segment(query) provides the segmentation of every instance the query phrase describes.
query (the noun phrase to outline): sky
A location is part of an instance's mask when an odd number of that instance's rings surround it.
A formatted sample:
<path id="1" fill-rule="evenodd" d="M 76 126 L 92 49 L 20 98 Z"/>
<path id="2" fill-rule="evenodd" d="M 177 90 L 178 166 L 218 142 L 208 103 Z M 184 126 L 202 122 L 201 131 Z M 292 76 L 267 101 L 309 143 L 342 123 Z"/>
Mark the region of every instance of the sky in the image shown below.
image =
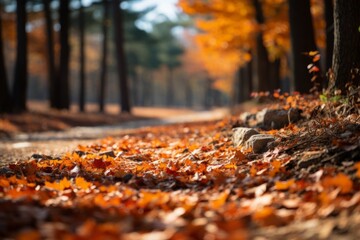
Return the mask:
<path id="1" fill-rule="evenodd" d="M 145 30 L 151 30 L 152 26 L 150 22 L 153 21 L 161 20 L 161 15 L 165 15 L 167 17 L 171 20 L 176 19 L 177 15 L 177 12 L 179 12 L 179 10 L 176 5 L 178 1 L 179 0 L 139 0 L 139 1 L 132 3 L 131 6 L 134 10 L 139 11 L 143 10 L 150 7 L 155 7 L 154 11 L 149 12 L 144 18 L 143 21 L 138 21 L 137 23 L 138 27 L 139 27 Z"/>
<path id="2" fill-rule="evenodd" d="M 139 10 L 147 8 L 147 7 L 156 6 L 155 11 L 147 16 L 150 20 L 154 20 L 158 14 L 163 14 L 167 16 L 171 19 L 172 19 L 176 18 L 177 6 L 176 8 L 177 0 L 142 0 L 140 1 L 131 5 L 135 8 L 134 9 Z"/>

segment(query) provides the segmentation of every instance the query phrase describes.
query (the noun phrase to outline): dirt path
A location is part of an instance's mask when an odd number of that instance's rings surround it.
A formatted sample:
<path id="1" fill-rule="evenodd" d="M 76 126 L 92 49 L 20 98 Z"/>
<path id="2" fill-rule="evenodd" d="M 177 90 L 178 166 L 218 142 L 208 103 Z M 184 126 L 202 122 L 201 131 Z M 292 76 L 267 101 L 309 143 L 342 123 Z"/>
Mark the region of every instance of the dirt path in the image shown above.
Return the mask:
<path id="1" fill-rule="evenodd" d="M 34 153 L 55 156 L 56 156 L 68 151 L 74 150 L 79 144 L 89 144 L 97 139 L 112 136 L 119 136 L 132 133 L 144 128 L 151 126 L 174 124 L 188 122 L 212 120 L 217 120 L 225 117 L 229 112 L 225 109 L 217 109 L 212 111 L 192 112 L 193 111 L 171 110 L 160 109 L 156 114 L 160 117 L 158 118 L 140 119 L 128 121 L 113 125 L 78 127 L 73 127 L 63 131 L 50 131 L 30 133 L 18 133 L 7 139 L 0 142 L 0 165 L 3 166 L 9 163 L 29 159 Z M 147 111 L 142 111 L 143 116 L 151 116 L 151 113 Z"/>

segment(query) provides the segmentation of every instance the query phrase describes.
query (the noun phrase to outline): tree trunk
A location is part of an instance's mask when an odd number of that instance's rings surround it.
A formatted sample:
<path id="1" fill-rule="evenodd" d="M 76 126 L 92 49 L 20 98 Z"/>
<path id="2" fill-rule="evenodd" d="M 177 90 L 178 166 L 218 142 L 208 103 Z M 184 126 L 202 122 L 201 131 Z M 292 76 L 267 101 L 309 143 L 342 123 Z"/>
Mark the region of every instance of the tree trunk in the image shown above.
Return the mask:
<path id="1" fill-rule="evenodd" d="M 101 68 L 100 78 L 99 105 L 99 110 L 100 112 L 104 112 L 105 102 L 105 94 L 107 75 L 107 58 L 108 52 L 107 54 L 108 44 L 108 31 L 109 17 L 109 13 L 108 0 L 104 0 L 102 1 L 103 5 L 103 14 L 102 35 L 103 36 L 102 43 L 102 47 Z"/>
<path id="2" fill-rule="evenodd" d="M 120 104 L 122 112 L 131 112 L 131 107 L 130 105 L 129 92 L 127 74 L 127 65 L 125 52 L 124 45 L 124 23 L 122 14 L 122 10 L 120 7 L 121 0 L 113 0 L 113 8 L 114 14 L 113 12 L 114 22 L 114 29 L 115 33 L 114 34 L 115 40 L 116 54 L 118 73 L 119 77 L 120 97 Z"/>
<path id="3" fill-rule="evenodd" d="M 359 87 L 360 81 L 360 30 L 359 26 L 360 20 L 360 0 L 335 0 L 334 11 L 334 23 L 335 39 L 334 43 L 333 66 L 335 86 L 345 94 L 347 84 L 352 84 Z"/>
<path id="4" fill-rule="evenodd" d="M 326 57 L 325 61 L 326 71 L 328 71 L 332 66 L 332 60 L 334 44 L 334 23 L 333 4 L 333 0 L 324 0 L 325 10 L 326 33 Z"/>
<path id="5" fill-rule="evenodd" d="M 79 10 L 79 59 L 80 67 L 79 76 L 80 80 L 79 91 L 79 110 L 80 112 L 84 112 L 85 108 L 85 92 L 86 88 L 85 79 L 85 22 L 84 24 L 85 19 L 83 6 L 81 0 L 79 0 L 80 5 Z"/>
<path id="6" fill-rule="evenodd" d="M 252 74 L 251 76 L 252 70 L 252 62 L 250 61 L 241 67 L 238 72 L 238 95 L 236 101 L 236 103 L 241 103 L 246 101 L 250 99 L 250 97 L 252 90 Z"/>
<path id="7" fill-rule="evenodd" d="M 281 88 L 280 71 L 281 64 L 281 60 L 282 59 L 278 58 L 271 62 L 270 63 L 269 67 L 270 67 L 269 75 L 269 79 L 271 83 L 272 86 L 271 87 L 272 90 L 276 90 Z"/>
<path id="8" fill-rule="evenodd" d="M 12 104 L 9 90 L 5 62 L 3 47 L 2 27 L 2 23 L 1 14 L 3 13 L 0 13 L 0 113 L 9 112 L 12 110 Z"/>
<path id="9" fill-rule="evenodd" d="M 26 111 L 27 85 L 28 83 L 27 60 L 27 42 L 26 23 L 27 19 L 26 12 L 26 0 L 17 0 L 16 14 L 17 24 L 17 49 L 15 66 L 14 83 L 12 93 L 13 110 L 16 112 Z"/>
<path id="10" fill-rule="evenodd" d="M 256 46 L 253 52 L 253 86 L 255 91 L 268 91 L 272 90 L 270 82 L 268 78 L 269 74 L 269 64 L 268 53 L 263 41 L 263 34 L 261 29 L 257 34 L 256 39 Z M 265 20 L 263 15 L 263 11 L 259 0 L 253 0 L 253 4 L 255 9 L 256 21 L 260 26 L 264 24 Z"/>
<path id="11" fill-rule="evenodd" d="M 295 90 L 300 92 L 305 93 L 309 92 L 312 87 L 311 76 L 308 71 L 307 66 L 311 63 L 311 59 L 305 54 L 309 52 L 317 50 L 314 35 L 314 31 L 310 9 L 310 0 L 288 0 L 289 6 L 290 35 L 291 39 L 292 57 L 292 76 L 294 80 Z"/>
<path id="12" fill-rule="evenodd" d="M 60 0 L 59 15 L 60 16 L 59 20 L 61 28 L 60 31 L 60 43 L 61 47 L 60 52 L 60 63 L 59 67 L 58 78 L 55 89 L 57 94 L 56 97 L 56 104 L 55 108 L 60 109 L 69 109 L 70 105 L 69 86 L 69 59 L 70 55 L 69 34 L 69 0 Z"/>
<path id="13" fill-rule="evenodd" d="M 43 0 L 45 19 L 45 32 L 47 39 L 47 62 L 48 84 L 48 92 L 50 104 L 50 108 L 55 106 L 55 91 L 54 82 L 56 77 L 55 64 L 54 44 L 53 33 L 53 23 L 51 15 L 51 10 L 50 8 L 51 0 Z"/>

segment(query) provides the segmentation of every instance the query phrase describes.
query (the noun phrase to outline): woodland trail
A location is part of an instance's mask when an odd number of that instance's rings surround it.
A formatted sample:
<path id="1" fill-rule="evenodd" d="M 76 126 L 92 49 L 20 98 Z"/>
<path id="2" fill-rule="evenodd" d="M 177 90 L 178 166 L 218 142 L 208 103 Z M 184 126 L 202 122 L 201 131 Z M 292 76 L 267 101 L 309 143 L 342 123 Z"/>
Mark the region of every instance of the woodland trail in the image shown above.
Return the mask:
<path id="1" fill-rule="evenodd" d="M 202 121 L 220 120 L 229 114 L 228 108 L 219 108 L 213 110 L 194 112 L 190 112 L 182 113 L 181 111 L 171 110 L 162 110 L 163 112 L 160 117 L 140 120 L 129 121 L 113 125 L 92 126 L 82 127 L 75 127 L 62 131 L 50 131 L 30 133 L 24 133 L 14 134 L 11 138 L 0 140 L 0 166 L 20 160 L 27 159 L 33 154 L 35 153 L 47 155 L 57 155 L 75 149 L 78 144 L 88 144 L 97 139 L 112 136 L 118 136 L 126 134 L 135 133 L 143 128 L 154 126 L 166 125 L 180 123 Z M 150 113 L 144 113 L 151 117 L 155 114 Z M 168 112 L 168 116 L 163 115 Z"/>
<path id="2" fill-rule="evenodd" d="M 103 134 L 115 134 L 104 138 L 95 131 L 86 138 L 71 139 L 65 138 L 7 142 L 10 158 L 0 167 L 0 223 L 0 237 L 28 238 L 32 236 L 47 238 L 87 239 L 91 238 L 128 239 L 301 239 L 360 239 L 360 233 L 360 117 L 358 108 L 354 109 L 340 103 L 324 105 L 317 99 L 307 99 L 300 96 L 287 96 L 285 104 L 275 105 L 273 111 L 290 111 L 295 107 L 302 109 L 301 119 L 278 129 L 263 129 L 259 124 L 251 129 L 258 131 L 254 136 L 271 136 L 275 141 L 260 152 L 255 151 L 254 145 L 236 144 L 235 132 L 242 129 L 250 129 L 247 122 L 236 116 L 226 118 L 222 115 L 211 114 L 213 121 L 201 121 L 209 118 L 208 113 L 195 116 L 169 118 L 160 125 L 130 129 L 105 127 L 99 128 Z M 18 153 L 18 163 L 14 163 L 14 153 Z M 79 128 L 79 133 L 89 128 Z"/>

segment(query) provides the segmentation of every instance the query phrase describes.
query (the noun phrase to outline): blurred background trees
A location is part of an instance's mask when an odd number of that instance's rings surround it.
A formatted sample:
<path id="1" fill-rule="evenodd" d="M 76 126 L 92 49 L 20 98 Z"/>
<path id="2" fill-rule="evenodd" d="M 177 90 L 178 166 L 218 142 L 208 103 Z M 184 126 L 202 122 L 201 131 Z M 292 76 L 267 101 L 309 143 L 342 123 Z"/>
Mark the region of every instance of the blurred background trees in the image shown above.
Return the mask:
<path id="1" fill-rule="evenodd" d="M 335 5 L 333 0 L 215 0 L 207 1 L 179 0 L 178 6 L 185 13 L 171 19 L 160 14 L 151 22 L 145 17 L 154 11 L 154 7 L 138 10 L 133 5 L 140 0 L 3 0 L 0 4 L 0 112 L 25 112 L 27 100 L 47 101 L 52 109 L 69 109 L 76 104 L 79 111 L 86 111 L 86 103 L 97 104 L 99 112 L 105 112 L 107 103 L 118 103 L 121 112 L 130 112 L 133 106 L 154 106 L 207 108 L 239 103 L 248 100 L 253 91 L 261 95 L 270 95 L 275 90 L 280 89 L 284 92 L 298 91 L 307 94 L 317 81 L 317 91 L 321 91 L 320 75 L 324 76 L 334 61 L 334 74 L 337 87 L 344 90 L 347 80 L 358 66 L 358 53 L 350 47 L 358 43 L 358 29 L 350 19 L 359 15 L 356 7 L 359 3 L 355 0 Z M 336 36 L 348 39 L 348 45 L 343 45 Z M 335 53 L 333 57 L 334 37 L 335 28 Z M 353 56 L 348 62 L 346 56 Z"/>

